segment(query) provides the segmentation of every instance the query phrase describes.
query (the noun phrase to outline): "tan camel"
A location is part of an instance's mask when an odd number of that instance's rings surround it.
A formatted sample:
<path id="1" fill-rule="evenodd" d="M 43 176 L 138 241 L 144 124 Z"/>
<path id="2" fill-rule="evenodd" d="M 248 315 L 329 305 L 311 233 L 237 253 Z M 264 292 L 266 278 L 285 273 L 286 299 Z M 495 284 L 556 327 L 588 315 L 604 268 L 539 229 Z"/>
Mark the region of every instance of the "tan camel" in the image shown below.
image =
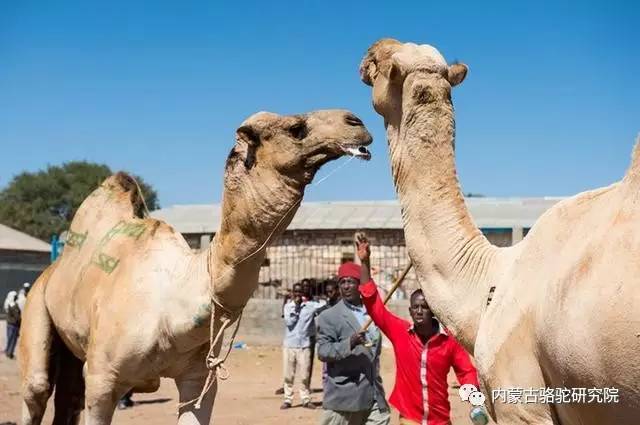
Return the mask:
<path id="1" fill-rule="evenodd" d="M 322 164 L 346 154 L 369 158 L 366 147 L 373 140 L 361 121 L 348 111 L 328 110 L 293 116 L 259 113 L 249 118 L 237 131 L 237 141 L 227 160 L 224 177 L 223 218 L 219 231 L 207 250 L 193 254 L 181 235 L 159 220 L 141 217 L 137 193 L 126 176 L 118 175 L 109 179 L 82 204 L 71 225 L 70 241 L 60 259 L 44 272 L 33 288 L 26 307 L 20 354 L 22 360 L 23 424 L 39 424 L 54 384 L 63 390 L 55 423 L 76 423 L 83 406 L 87 424 L 109 424 L 119 397 L 131 389 L 142 392 L 157 390 L 160 376 L 175 378 L 181 404 L 200 396 L 208 372 L 205 357 L 209 351 L 211 307 L 214 298 L 215 331 L 225 319 L 235 320 L 257 286 L 259 269 L 269 240 L 283 231 L 295 214 L 306 187 Z M 216 380 L 198 408 L 192 403 L 180 405 L 178 424 L 206 424 L 210 422 L 216 388 Z M 63 343 L 55 343 L 58 334 Z M 74 356 L 64 355 L 68 349 Z"/>
<path id="2" fill-rule="evenodd" d="M 402 206 L 406 242 L 420 282 L 433 311 L 475 357 L 487 398 L 487 406 L 493 418 L 502 424 L 580 424 L 584 425 L 637 424 L 640 418 L 640 247 L 640 150 L 636 147 L 630 168 L 622 180 L 608 187 L 586 192 L 560 202 L 541 217 L 524 240 L 512 247 L 498 248 L 491 245 L 470 217 L 459 188 L 454 159 L 454 115 L 450 89 L 464 80 L 468 68 L 462 64 L 449 65 L 434 47 L 383 39 L 371 46 L 362 62 L 360 70 L 362 81 L 373 87 L 373 106 L 384 117 L 395 185 Z M 500 399 L 492 400 L 492 391 L 526 389 L 569 388 L 576 402 L 548 404 L 506 403 Z M 618 389 L 619 403 L 596 403 L 598 395 L 592 388 Z M 583 399 L 580 387 L 590 389 Z M 490 291 L 496 287 L 490 302 Z"/>

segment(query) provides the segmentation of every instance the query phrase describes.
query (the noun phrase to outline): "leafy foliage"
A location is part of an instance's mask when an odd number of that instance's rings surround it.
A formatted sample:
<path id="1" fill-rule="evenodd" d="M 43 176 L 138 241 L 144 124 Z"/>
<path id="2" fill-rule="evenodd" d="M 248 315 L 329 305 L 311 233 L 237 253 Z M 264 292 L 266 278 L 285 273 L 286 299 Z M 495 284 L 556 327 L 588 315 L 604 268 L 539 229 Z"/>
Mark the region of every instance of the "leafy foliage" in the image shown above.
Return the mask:
<path id="1" fill-rule="evenodd" d="M 6 188 L 0 192 L 0 223 L 4 224 L 43 240 L 48 241 L 53 233 L 58 234 L 67 229 L 76 211 L 85 198 L 108 177 L 113 174 L 108 166 L 84 161 L 75 161 L 66 163 L 61 166 L 50 166 L 45 170 L 33 173 L 25 172 L 15 176 Z M 150 211 L 159 208 L 158 200 L 156 191 L 139 177 L 135 176 L 144 195 L 147 206 Z"/>

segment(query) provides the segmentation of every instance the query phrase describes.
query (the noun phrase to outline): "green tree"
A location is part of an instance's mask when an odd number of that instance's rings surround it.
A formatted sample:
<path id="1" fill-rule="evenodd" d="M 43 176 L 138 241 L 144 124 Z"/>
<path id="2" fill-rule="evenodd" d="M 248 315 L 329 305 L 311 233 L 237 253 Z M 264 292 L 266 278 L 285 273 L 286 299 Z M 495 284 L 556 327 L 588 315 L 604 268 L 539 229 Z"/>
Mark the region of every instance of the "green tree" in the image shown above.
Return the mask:
<path id="1" fill-rule="evenodd" d="M 109 176 L 113 174 L 108 166 L 84 161 L 65 162 L 62 166 L 50 166 L 45 170 L 33 173 L 24 172 L 14 177 L 8 185 L 0 194 L 0 223 L 7 225 L 43 240 L 48 241 L 53 233 L 58 234 L 67 229 L 76 211 L 85 198 Z M 158 209 L 159 205 L 156 191 L 139 177 L 135 176 L 144 195 L 147 206 L 150 210 Z"/>

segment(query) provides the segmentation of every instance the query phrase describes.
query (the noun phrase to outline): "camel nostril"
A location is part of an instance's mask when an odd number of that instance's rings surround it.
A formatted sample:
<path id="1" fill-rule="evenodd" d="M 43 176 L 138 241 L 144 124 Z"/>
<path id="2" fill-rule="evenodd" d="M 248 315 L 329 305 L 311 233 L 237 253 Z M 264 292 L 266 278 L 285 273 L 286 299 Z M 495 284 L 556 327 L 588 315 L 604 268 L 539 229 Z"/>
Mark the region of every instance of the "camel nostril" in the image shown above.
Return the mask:
<path id="1" fill-rule="evenodd" d="M 351 114 L 350 114 L 346 116 L 345 119 L 346 124 L 353 126 L 364 126 L 363 122 L 356 116 Z"/>

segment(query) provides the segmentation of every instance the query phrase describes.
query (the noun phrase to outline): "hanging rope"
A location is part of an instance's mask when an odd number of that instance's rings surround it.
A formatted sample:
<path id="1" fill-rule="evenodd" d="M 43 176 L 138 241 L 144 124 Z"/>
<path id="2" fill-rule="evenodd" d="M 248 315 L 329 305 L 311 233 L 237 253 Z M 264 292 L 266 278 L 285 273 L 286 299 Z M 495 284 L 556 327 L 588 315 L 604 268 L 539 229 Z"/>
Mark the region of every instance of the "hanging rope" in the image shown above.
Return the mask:
<path id="1" fill-rule="evenodd" d="M 223 380 L 228 379 L 229 373 L 224 364 L 229 355 L 239 327 L 244 306 L 234 311 L 227 309 L 212 296 L 212 308 L 210 324 L 210 345 L 208 353 L 205 360 L 206 366 L 209 371 L 200 395 L 196 398 L 179 404 L 180 409 L 195 402 L 194 409 L 200 409 L 202 400 L 213 385 L 217 377 Z M 224 331 L 235 322 L 235 326 L 224 356 L 221 358 L 215 355 L 215 348 L 221 338 L 224 338 Z M 221 312 L 221 326 L 217 333 L 215 333 L 215 324 L 217 312 Z"/>

